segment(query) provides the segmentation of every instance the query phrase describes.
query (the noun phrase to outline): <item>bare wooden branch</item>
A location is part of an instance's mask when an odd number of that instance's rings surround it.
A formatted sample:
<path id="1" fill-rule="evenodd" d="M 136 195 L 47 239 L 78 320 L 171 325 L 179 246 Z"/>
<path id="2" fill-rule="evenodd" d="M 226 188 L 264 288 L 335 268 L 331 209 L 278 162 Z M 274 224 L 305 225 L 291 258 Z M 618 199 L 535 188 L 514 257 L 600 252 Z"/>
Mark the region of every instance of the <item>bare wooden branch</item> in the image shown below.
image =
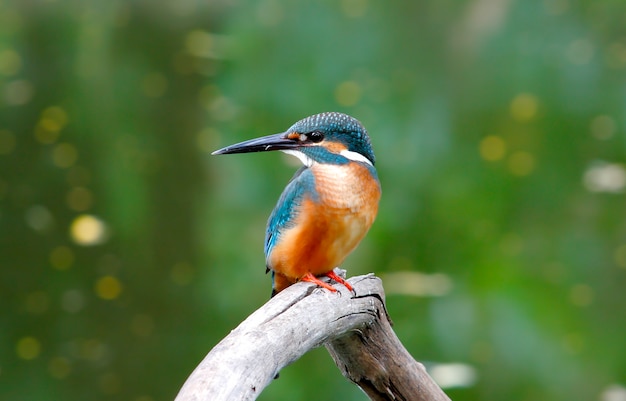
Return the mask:
<path id="1" fill-rule="evenodd" d="M 332 293 L 308 283 L 298 283 L 284 290 L 251 315 L 210 351 L 205 358 L 189 377 L 177 396 L 176 401 L 235 400 L 254 400 L 282 368 L 293 362 L 310 350 L 325 344 L 343 374 L 362 388 L 372 400 L 394 400 L 443 401 L 449 399 L 427 374 L 423 366 L 414 360 L 402 345 L 391 328 L 387 318 L 381 281 L 373 275 L 352 277 L 348 280 L 355 290 L 356 296 L 342 286 L 335 286 L 340 291 Z"/>

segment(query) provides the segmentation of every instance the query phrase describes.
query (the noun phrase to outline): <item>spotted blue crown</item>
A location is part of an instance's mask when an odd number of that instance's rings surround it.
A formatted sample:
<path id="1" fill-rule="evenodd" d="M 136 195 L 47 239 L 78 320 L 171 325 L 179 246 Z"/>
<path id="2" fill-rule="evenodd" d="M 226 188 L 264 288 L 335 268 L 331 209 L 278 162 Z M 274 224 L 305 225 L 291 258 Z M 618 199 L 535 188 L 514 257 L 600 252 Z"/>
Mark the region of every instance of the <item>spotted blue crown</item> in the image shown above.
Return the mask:
<path id="1" fill-rule="evenodd" d="M 348 115 L 337 112 L 327 112 L 307 117 L 297 122 L 291 126 L 287 132 L 296 132 L 306 134 L 314 132 L 319 132 L 323 134 L 326 141 L 340 143 L 346 146 L 348 151 L 359 153 L 365 157 L 373 164 L 375 164 L 375 158 L 368 133 L 361 123 L 356 119 Z M 314 148 L 309 149 L 314 150 Z"/>

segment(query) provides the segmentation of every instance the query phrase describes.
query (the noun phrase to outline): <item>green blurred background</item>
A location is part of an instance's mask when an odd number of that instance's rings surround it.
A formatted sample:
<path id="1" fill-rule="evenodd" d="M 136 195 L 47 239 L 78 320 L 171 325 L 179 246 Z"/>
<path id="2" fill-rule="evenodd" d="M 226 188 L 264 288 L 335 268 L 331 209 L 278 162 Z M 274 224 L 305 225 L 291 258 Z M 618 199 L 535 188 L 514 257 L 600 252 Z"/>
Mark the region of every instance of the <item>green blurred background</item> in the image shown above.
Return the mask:
<path id="1" fill-rule="evenodd" d="M 390 2 L 363 0 L 299 2 L 281 0 L 199 1 L 4 0 L 0 10 L 0 400 L 171 400 L 197 363 L 221 338 L 268 299 L 270 288 L 262 254 L 265 220 L 296 165 L 280 153 L 210 157 L 212 149 L 246 139 L 282 131 L 302 117 L 324 111 L 343 111 L 360 119 L 370 132 L 384 191 L 378 219 L 361 247 L 345 263 L 349 276 L 375 272 L 384 279 L 389 310 L 399 337 L 416 359 L 425 362 L 453 400 L 626 400 L 626 133 L 626 3 L 621 0 L 433 0 Z M 325 350 L 318 348 L 290 366 L 262 393 L 260 400 L 365 400 L 366 396 L 340 375 Z"/>

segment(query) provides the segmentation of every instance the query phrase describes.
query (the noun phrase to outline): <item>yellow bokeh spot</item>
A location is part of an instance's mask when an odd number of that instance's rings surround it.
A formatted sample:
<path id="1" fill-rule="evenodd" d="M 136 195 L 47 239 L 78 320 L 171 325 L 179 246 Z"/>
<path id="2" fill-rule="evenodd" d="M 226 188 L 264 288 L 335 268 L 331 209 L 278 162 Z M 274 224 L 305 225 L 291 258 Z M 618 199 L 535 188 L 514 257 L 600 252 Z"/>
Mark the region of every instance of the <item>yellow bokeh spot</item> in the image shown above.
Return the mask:
<path id="1" fill-rule="evenodd" d="M 62 270 L 67 270 L 73 265 L 75 257 L 72 249 L 66 246 L 59 246 L 52 251 L 49 258 L 51 264 L 55 269 Z"/>
<path id="2" fill-rule="evenodd" d="M 362 90 L 358 83 L 351 81 L 345 81 L 338 85 L 335 91 L 335 98 L 338 104 L 342 106 L 352 106 L 356 104 L 361 99 Z"/>
<path id="3" fill-rule="evenodd" d="M 570 290 L 570 300 L 573 305 L 578 306 L 587 306 L 591 304 L 594 298 L 594 294 L 593 290 L 589 285 L 585 284 L 578 284 L 573 286 Z"/>
<path id="4" fill-rule="evenodd" d="M 22 66 L 22 59 L 18 53 L 13 50 L 10 49 L 0 52 L 0 75 L 8 76 L 12 76 L 17 74 L 20 70 Z"/>
<path id="5" fill-rule="evenodd" d="M 9 154 L 13 152 L 15 148 L 16 144 L 16 140 L 15 135 L 11 132 L 7 130 L 0 130 L 0 154 Z"/>
<path id="6" fill-rule="evenodd" d="M 214 45 L 214 40 L 213 35 L 205 31 L 197 29 L 189 32 L 185 40 L 185 44 L 188 51 L 191 54 L 198 57 L 206 57 L 212 54 Z"/>
<path id="7" fill-rule="evenodd" d="M 39 121 L 35 128 L 35 137 L 37 141 L 43 144 L 51 144 L 57 141 L 59 137 L 60 133 L 60 129 L 58 127 L 51 125 L 56 123 L 50 123 L 51 120 L 46 120 L 44 119 Z"/>
<path id="8" fill-rule="evenodd" d="M 74 165 L 78 158 L 78 151 L 75 146 L 69 143 L 62 143 L 57 145 L 53 148 L 52 155 L 52 160 L 54 164 L 58 167 L 63 168 L 68 168 Z"/>
<path id="9" fill-rule="evenodd" d="M 499 136 L 491 135 L 484 138 L 480 143 L 479 149 L 481 157 L 485 160 L 490 161 L 496 161 L 500 160 L 505 156 L 506 150 L 506 144 L 504 140 Z"/>
<path id="10" fill-rule="evenodd" d="M 526 122 L 530 121 L 535 118 L 538 111 L 538 102 L 537 98 L 533 95 L 528 93 L 521 93 L 514 98 L 511 103 L 510 107 L 510 111 L 512 118 L 520 122 Z"/>
<path id="11" fill-rule="evenodd" d="M 508 166 L 511 173 L 517 176 L 526 176 L 532 173 L 535 167 L 535 159 L 533 155 L 527 152 L 519 151 L 512 154 L 511 155 L 508 160 Z"/>
<path id="12" fill-rule="evenodd" d="M 112 300 L 118 298 L 122 291 L 122 284 L 117 278 L 113 276 L 108 275 L 100 278 L 96 281 L 95 289 L 97 296 L 103 299 L 108 300 Z"/>
<path id="13" fill-rule="evenodd" d="M 107 235 L 107 229 L 105 224 L 102 220 L 92 215 L 84 214 L 75 218 L 70 227 L 70 234 L 73 241 L 79 245 L 88 246 L 95 245 L 105 242 Z"/>
<path id="14" fill-rule="evenodd" d="M 66 200 L 69 208 L 75 211 L 79 212 L 88 210 L 92 206 L 93 202 L 93 196 L 91 192 L 87 189 L 83 187 L 74 187 L 68 192 Z"/>
<path id="15" fill-rule="evenodd" d="M 614 259 L 617 265 L 622 268 L 626 269 L 626 244 L 623 244 L 616 249 L 614 253 Z"/>
<path id="16" fill-rule="evenodd" d="M 61 128 L 68 124 L 68 116 L 64 109 L 58 106 L 51 106 L 47 108 L 42 112 L 42 119 L 50 120 L 55 122 L 57 126 Z"/>
<path id="17" fill-rule="evenodd" d="M 41 351 L 41 346 L 40 342 L 36 338 L 29 336 L 21 338 L 17 343 L 16 350 L 17 355 L 21 359 L 28 360 L 32 360 L 38 357 Z"/>
<path id="18" fill-rule="evenodd" d="M 70 375 L 71 369 L 70 361 L 68 359 L 61 357 L 55 357 L 49 361 L 48 366 L 48 370 L 51 376 L 57 379 L 63 379 Z"/>
<path id="19" fill-rule="evenodd" d="M 38 141 L 43 144 L 50 144 L 57 141 L 61 130 L 68 122 L 67 114 L 61 107 L 55 106 L 50 106 L 41 112 L 41 117 L 35 128 L 35 136 Z"/>

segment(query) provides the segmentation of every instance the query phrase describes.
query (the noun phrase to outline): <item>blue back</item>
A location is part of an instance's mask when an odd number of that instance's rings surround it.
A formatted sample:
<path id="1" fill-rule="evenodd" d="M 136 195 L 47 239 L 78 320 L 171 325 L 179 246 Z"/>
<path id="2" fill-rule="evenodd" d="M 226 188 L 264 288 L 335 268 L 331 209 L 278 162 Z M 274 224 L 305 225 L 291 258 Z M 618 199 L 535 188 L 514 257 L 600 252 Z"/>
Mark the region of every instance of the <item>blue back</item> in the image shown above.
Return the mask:
<path id="1" fill-rule="evenodd" d="M 307 193 L 313 200 L 317 200 L 317 193 L 315 187 L 315 179 L 313 173 L 307 167 L 302 167 L 296 173 L 282 193 L 277 204 L 269 217 L 266 230 L 264 252 L 267 260 L 273 248 L 277 242 L 283 230 L 290 227 L 297 216 L 301 202 Z"/>

